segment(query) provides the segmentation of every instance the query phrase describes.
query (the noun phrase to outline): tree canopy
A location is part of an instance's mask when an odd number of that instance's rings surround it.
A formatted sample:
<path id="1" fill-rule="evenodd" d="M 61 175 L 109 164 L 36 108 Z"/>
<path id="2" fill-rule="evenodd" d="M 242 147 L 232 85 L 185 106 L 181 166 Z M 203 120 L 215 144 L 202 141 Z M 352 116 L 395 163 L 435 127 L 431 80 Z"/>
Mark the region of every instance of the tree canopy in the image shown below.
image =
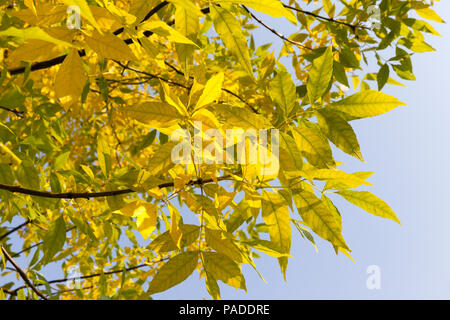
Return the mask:
<path id="1" fill-rule="evenodd" d="M 213 299 L 221 299 L 218 282 L 247 291 L 241 265 L 248 264 L 258 273 L 257 258 L 261 255 L 273 256 L 286 280 L 292 235 L 296 232 L 315 247 L 314 236 L 326 239 L 336 252 L 350 257 L 351 247 L 343 238 L 341 214 L 332 199 L 338 196 L 374 215 L 401 223 L 389 204 L 367 190 L 372 172 L 344 172 L 332 154 L 336 148 L 359 160 L 365 161 L 351 122 L 385 113 L 405 103 L 382 92 L 386 85 L 403 86 L 406 81 L 415 79 L 411 59 L 414 54 L 435 50 L 425 41 L 426 34 L 440 36 L 429 22 L 444 22 L 432 8 L 434 0 L 301 0 L 113 0 L 0 0 L 0 122 L 0 278 L 17 280 L 0 284 L 0 299 L 147 299 L 180 283 L 197 271 Z M 270 42 L 260 45 L 254 30 L 265 32 Z M 47 266 L 57 266 L 63 275 L 56 279 Z M 279 24 L 293 26 L 292 34 L 284 34 Z"/>

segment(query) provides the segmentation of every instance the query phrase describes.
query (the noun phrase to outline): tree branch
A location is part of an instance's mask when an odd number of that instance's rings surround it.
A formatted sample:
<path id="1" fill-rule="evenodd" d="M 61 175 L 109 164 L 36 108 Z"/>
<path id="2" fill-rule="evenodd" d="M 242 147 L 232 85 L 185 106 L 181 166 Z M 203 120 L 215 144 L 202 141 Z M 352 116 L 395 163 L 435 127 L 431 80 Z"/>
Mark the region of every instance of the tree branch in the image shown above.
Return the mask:
<path id="1" fill-rule="evenodd" d="M 5 247 L 1 246 L 1 249 L 5 257 L 14 267 L 22 279 L 23 279 L 27 286 L 31 288 L 39 297 L 45 300 L 49 300 L 48 299 L 42 292 L 38 290 L 28 278 L 26 274 L 16 263 L 13 259 L 4 248 Z"/>
<path id="2" fill-rule="evenodd" d="M 97 192 L 75 193 L 71 192 L 65 193 L 54 193 L 46 191 L 41 191 L 24 188 L 17 186 L 15 186 L 0 184 L 0 190 L 5 190 L 13 193 L 17 193 L 34 196 L 57 199 L 75 199 L 82 198 L 86 199 L 115 196 L 132 193 L 134 193 L 137 191 L 131 189 L 115 190 L 116 191 Z M 186 184 L 188 186 L 201 185 L 218 181 L 229 180 L 231 177 L 231 175 L 227 175 L 214 179 L 200 179 L 192 180 Z M 160 189 L 174 186 L 174 182 L 170 182 L 164 183 L 158 186 Z"/>
<path id="3" fill-rule="evenodd" d="M 1 241 L 5 238 L 9 236 L 11 234 L 15 232 L 25 226 L 32 222 L 31 220 L 27 220 L 27 221 L 16 227 L 2 235 L 0 235 L 0 241 Z"/>
<path id="4" fill-rule="evenodd" d="M 294 41 L 286 37 L 282 34 L 271 27 L 269 26 L 260 19 L 253 14 L 246 6 L 242 5 L 242 6 L 251 16 L 254 20 L 255 20 L 265 28 L 277 36 L 281 39 L 287 42 L 295 45 L 300 47 L 304 49 L 313 50 L 312 48 L 306 46 L 299 42 Z"/>
<path id="5" fill-rule="evenodd" d="M 0 106 L 0 109 L 2 109 L 9 112 L 14 113 L 17 117 L 22 118 L 24 118 L 24 113 L 23 111 L 19 111 L 15 109 L 11 109 L 3 106 Z"/>
<path id="6" fill-rule="evenodd" d="M 53 66 L 61 64 L 65 59 L 67 55 L 63 55 L 46 61 L 39 62 L 32 64 L 30 70 L 35 71 L 49 68 Z M 166 1 L 164 1 L 151 10 L 141 22 L 141 23 L 147 20 L 156 13 L 167 5 L 169 3 Z M 7 71 L 12 75 L 15 75 L 24 73 L 27 67 L 18 67 Z M 113 34 L 116 35 L 123 33 L 124 29 L 123 27 L 114 31 Z M 87 53 L 83 50 L 79 50 L 78 52 L 81 58 Z M 147 31 L 143 34 L 148 37 L 154 34 L 150 31 Z M 133 42 L 132 39 L 127 39 L 123 41 L 128 45 Z"/>
<path id="7" fill-rule="evenodd" d="M 284 4 L 283 5 L 284 7 L 301 13 L 315 17 L 315 18 L 330 22 L 344 25 L 350 28 L 351 28 L 354 32 L 356 28 L 369 29 L 371 29 L 357 24 L 355 25 L 341 21 L 333 19 L 334 18 L 329 18 L 319 15 L 316 14 L 312 12 L 303 10 L 299 8 L 297 8 Z"/>

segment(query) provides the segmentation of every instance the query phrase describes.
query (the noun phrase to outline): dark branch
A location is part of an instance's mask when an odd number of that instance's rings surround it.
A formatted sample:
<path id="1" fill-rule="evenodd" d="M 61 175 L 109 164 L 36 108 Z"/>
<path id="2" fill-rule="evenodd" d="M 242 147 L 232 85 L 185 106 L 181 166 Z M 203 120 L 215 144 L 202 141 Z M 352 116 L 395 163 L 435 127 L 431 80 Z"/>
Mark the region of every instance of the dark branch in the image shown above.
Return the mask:
<path id="1" fill-rule="evenodd" d="M 46 191 L 41 191 L 24 188 L 17 186 L 15 186 L 0 184 L 0 189 L 8 191 L 13 193 L 17 193 L 34 196 L 42 197 L 46 198 L 63 199 L 75 199 L 82 198 L 87 199 L 104 197 L 108 197 L 132 193 L 134 193 L 137 191 L 131 189 L 127 189 L 111 191 L 101 192 L 73 193 L 74 192 L 64 193 L 54 193 Z M 201 185 L 214 182 L 216 181 L 213 179 L 195 179 L 197 180 L 192 180 L 186 185 L 188 186 Z M 174 182 L 168 182 L 158 186 L 160 189 L 174 186 Z M 231 177 L 231 175 L 225 175 L 227 176 L 218 177 L 216 180 L 218 181 L 229 180 Z"/>
<path id="2" fill-rule="evenodd" d="M 298 12 L 315 17 L 315 18 L 330 22 L 339 24 L 344 25 L 350 28 L 354 31 L 356 28 L 369 29 L 371 29 L 364 26 L 359 25 L 355 25 L 341 21 L 315 14 L 315 13 L 307 11 L 284 4 L 283 5 L 284 7 L 295 11 Z"/>
<path id="3" fill-rule="evenodd" d="M 30 221 L 32 220 L 28 220 L 26 221 L 20 225 L 16 227 L 2 235 L 0 235 L 0 241 L 2 241 L 2 240 L 18 230 L 27 225 L 32 222 Z"/>
<path id="4" fill-rule="evenodd" d="M 242 6 L 251 16 L 254 19 L 265 28 L 277 36 L 284 41 L 300 47 L 304 49 L 313 50 L 312 48 L 306 46 L 299 42 L 291 40 L 273 28 L 269 26 L 260 19 L 253 14 L 246 6 L 242 5 Z"/>
<path id="5" fill-rule="evenodd" d="M 0 109 L 2 109 L 9 112 L 14 113 L 17 117 L 22 118 L 24 118 L 24 113 L 23 111 L 19 111 L 15 109 L 11 109 L 3 106 L 0 106 Z"/>
<path id="6" fill-rule="evenodd" d="M 42 292 L 38 290 L 28 278 L 26 274 L 16 263 L 13 259 L 3 247 L 1 245 L 1 249 L 5 257 L 14 267 L 20 276 L 24 281 L 28 287 L 29 287 L 41 298 L 45 300 L 49 300 L 47 298 Z"/>
<path id="7" fill-rule="evenodd" d="M 35 71 L 49 68 L 53 66 L 61 64 L 65 59 L 67 55 L 63 55 L 58 57 L 45 61 L 35 63 L 31 65 L 30 70 Z M 147 20 L 156 13 L 167 5 L 169 3 L 166 1 L 164 1 L 151 10 L 141 22 L 143 22 Z M 18 67 L 7 71 L 12 75 L 15 75 L 24 73 L 27 67 Z M 124 28 L 119 28 L 113 32 L 114 35 L 118 35 L 124 32 Z M 87 53 L 83 50 L 79 50 L 78 52 L 81 58 Z M 128 45 L 133 43 L 132 39 L 127 39 L 123 41 Z M 154 33 L 147 31 L 143 34 L 148 37 Z"/>

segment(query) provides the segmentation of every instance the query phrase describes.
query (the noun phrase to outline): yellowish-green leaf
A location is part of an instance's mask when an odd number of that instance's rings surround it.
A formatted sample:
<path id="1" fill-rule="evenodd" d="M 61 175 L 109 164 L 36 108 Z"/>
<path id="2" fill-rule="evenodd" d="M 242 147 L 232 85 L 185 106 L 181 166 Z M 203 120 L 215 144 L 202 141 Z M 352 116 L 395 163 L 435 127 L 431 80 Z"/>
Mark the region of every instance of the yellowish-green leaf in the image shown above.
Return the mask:
<path id="1" fill-rule="evenodd" d="M 270 127 L 270 123 L 263 116 L 254 113 L 245 108 L 236 107 L 224 104 L 219 104 L 214 106 L 214 111 L 218 112 L 226 121 L 225 125 L 229 128 L 240 128 L 246 130 L 251 128 L 256 129 L 261 129 Z"/>
<path id="2" fill-rule="evenodd" d="M 222 231 L 218 230 L 213 230 L 206 227 L 205 235 L 206 241 L 209 246 L 216 251 L 222 254 L 227 256 L 234 261 L 238 263 L 244 262 L 242 254 L 238 247 L 234 244 L 232 240 L 225 237 L 225 235 Z"/>
<path id="3" fill-rule="evenodd" d="M 396 98 L 378 91 L 371 90 L 367 90 L 352 95 L 342 100 L 338 101 L 326 106 L 326 109 L 336 110 L 344 113 L 347 119 L 345 120 L 353 120 L 363 118 L 376 116 L 392 110 L 397 107 L 405 104 Z"/>
<path id="4" fill-rule="evenodd" d="M 324 109 L 318 110 L 317 114 L 320 127 L 329 140 L 333 142 L 338 148 L 347 153 L 362 161 L 364 161 L 361 153 L 359 144 L 356 135 L 351 126 L 340 114 L 331 110 Z"/>
<path id="5" fill-rule="evenodd" d="M 395 213 L 387 203 L 378 197 L 371 193 L 367 191 L 356 191 L 347 190 L 335 192 L 353 204 L 374 215 L 384 218 L 390 219 L 400 224 L 399 220 Z"/>
<path id="6" fill-rule="evenodd" d="M 161 254 L 164 253 L 176 250 L 178 246 L 174 242 L 170 234 L 170 231 L 166 231 L 155 239 L 150 243 L 149 248 Z M 180 226 L 182 234 L 181 242 L 180 243 L 180 247 L 185 247 L 192 244 L 194 242 L 199 239 L 199 233 L 200 229 L 199 226 L 186 224 Z"/>
<path id="7" fill-rule="evenodd" d="M 212 275 L 207 272 L 206 271 L 205 281 L 207 290 L 211 297 L 215 300 L 219 300 L 221 299 L 220 294 L 220 289 L 218 285 L 216 280 L 214 279 Z"/>
<path id="8" fill-rule="evenodd" d="M 293 134 L 299 150 L 301 151 L 311 164 L 319 168 L 335 168 L 335 163 L 332 156 L 332 151 L 327 139 L 325 138 L 316 124 L 308 122 L 301 122 L 298 127 L 294 127 Z"/>
<path id="9" fill-rule="evenodd" d="M 254 78 L 247 42 L 242 32 L 241 25 L 232 13 L 225 9 L 211 4 L 210 9 L 212 18 L 214 22 L 214 28 L 224 43 L 225 47 L 229 49 L 236 57 L 242 68 L 253 78 Z"/>
<path id="10" fill-rule="evenodd" d="M 100 167 L 105 177 L 109 177 L 109 173 L 111 168 L 111 150 L 104 137 L 100 134 L 97 139 L 97 150 L 98 164 Z"/>
<path id="11" fill-rule="evenodd" d="M 312 105 L 315 101 L 323 96 L 328 88 L 331 79 L 333 74 L 333 59 L 332 48 L 330 45 L 321 56 L 313 60 L 312 66 L 309 72 L 309 76 L 307 84 L 307 89 L 309 100 Z"/>
<path id="12" fill-rule="evenodd" d="M 301 170 L 303 166 L 302 156 L 300 151 L 297 147 L 295 140 L 290 136 L 284 132 L 280 132 L 279 138 L 280 150 L 279 154 L 280 158 L 280 163 L 282 170 L 287 171 L 292 171 Z"/>
<path id="13" fill-rule="evenodd" d="M 318 198 L 313 193 L 303 190 L 294 193 L 294 199 L 297 209 L 305 224 L 313 230 L 316 234 L 324 239 L 329 241 L 336 246 L 348 249 L 348 247 L 341 233 L 342 231 L 340 221 L 332 211 Z"/>
<path id="14" fill-rule="evenodd" d="M 10 36 L 18 38 L 23 41 L 30 39 L 41 40 L 53 43 L 59 45 L 69 47 L 73 47 L 73 45 L 65 41 L 60 40 L 51 36 L 43 30 L 38 27 L 31 27 L 24 29 L 20 29 L 13 27 L 9 27 L 8 29 L 0 31 L 0 37 L 5 36 Z"/>
<path id="15" fill-rule="evenodd" d="M 296 88 L 291 76 L 289 72 L 283 71 L 279 71 L 276 75 L 270 82 L 270 95 L 272 99 L 275 103 L 281 110 L 284 116 L 287 117 L 290 113 L 295 105 L 297 98 L 296 92 Z"/>
<path id="16" fill-rule="evenodd" d="M 213 252 L 205 252 L 201 254 L 203 255 L 204 267 L 208 274 L 211 274 L 214 279 L 219 280 L 237 289 L 241 289 L 246 290 L 245 280 L 241 272 L 241 270 L 238 264 L 226 256 L 219 253 Z"/>
<path id="17" fill-rule="evenodd" d="M 262 216 L 269 229 L 270 241 L 283 253 L 289 253 L 291 244 L 291 230 L 289 212 L 288 206 L 285 200 L 281 195 L 263 190 L 262 211 Z"/>
<path id="18" fill-rule="evenodd" d="M 148 290 L 148 294 L 153 294 L 164 291 L 182 282 L 192 274 L 196 267 L 198 263 L 198 251 L 193 252 L 189 250 L 188 252 L 184 252 L 172 258 L 161 267 L 153 278 L 151 282 Z"/>
<path id="19" fill-rule="evenodd" d="M 168 170 L 174 166 L 174 162 L 172 160 L 172 151 L 175 146 L 178 142 L 170 141 L 161 146 L 156 150 L 154 155 L 149 159 L 147 169 L 150 174 L 157 175 L 163 172 Z"/>

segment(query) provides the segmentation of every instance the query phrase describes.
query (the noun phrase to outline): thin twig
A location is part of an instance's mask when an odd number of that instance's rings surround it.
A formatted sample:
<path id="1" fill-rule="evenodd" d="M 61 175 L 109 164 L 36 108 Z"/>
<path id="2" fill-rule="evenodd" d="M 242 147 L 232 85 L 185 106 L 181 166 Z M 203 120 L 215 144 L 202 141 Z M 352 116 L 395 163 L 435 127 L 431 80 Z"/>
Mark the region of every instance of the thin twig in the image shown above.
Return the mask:
<path id="1" fill-rule="evenodd" d="M 14 260 L 8 253 L 4 248 L 5 247 L 1 246 L 1 249 L 5 257 L 14 267 L 20 276 L 24 281 L 28 287 L 29 287 L 41 298 L 45 300 L 49 300 L 48 299 L 42 292 L 38 290 L 28 278 L 25 272 L 18 266 Z"/>
<path id="2" fill-rule="evenodd" d="M 18 117 L 20 118 L 24 118 L 24 113 L 23 111 L 19 111 L 15 109 L 11 109 L 3 106 L 0 106 L 0 109 L 2 109 L 6 111 L 10 112 L 14 114 Z"/>
<path id="3" fill-rule="evenodd" d="M 0 235 L 0 241 L 7 237 L 11 234 L 15 232 L 25 226 L 32 222 L 31 220 L 28 220 L 18 226 L 9 231 L 2 235 Z"/>
<path id="4" fill-rule="evenodd" d="M 370 28 L 357 24 L 355 25 L 341 21 L 333 19 L 334 18 L 328 18 L 314 13 L 309 11 L 307 11 L 284 4 L 283 5 L 284 7 L 301 13 L 315 17 L 315 18 L 330 22 L 344 25 L 350 28 L 354 31 L 357 28 L 367 29 L 370 30 Z"/>
<path id="5" fill-rule="evenodd" d="M 287 42 L 298 46 L 304 49 L 313 50 L 313 49 L 299 42 L 295 41 L 292 40 L 286 37 L 282 34 L 273 28 L 269 26 L 260 19 L 253 14 L 246 6 L 242 5 L 242 6 L 251 16 L 254 19 L 265 28 L 270 31 L 277 36 L 283 40 Z"/>

